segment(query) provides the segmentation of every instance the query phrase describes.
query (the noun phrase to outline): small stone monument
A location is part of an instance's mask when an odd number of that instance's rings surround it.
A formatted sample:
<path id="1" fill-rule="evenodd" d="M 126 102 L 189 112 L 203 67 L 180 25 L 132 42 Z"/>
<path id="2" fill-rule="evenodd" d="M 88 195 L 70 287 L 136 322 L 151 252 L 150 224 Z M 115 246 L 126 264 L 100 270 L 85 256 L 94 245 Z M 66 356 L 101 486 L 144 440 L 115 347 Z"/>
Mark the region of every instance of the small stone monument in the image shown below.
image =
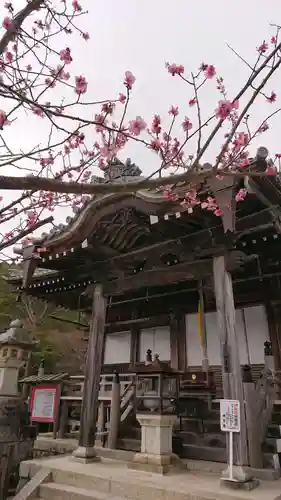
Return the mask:
<path id="1" fill-rule="evenodd" d="M 28 360 L 29 354 L 36 342 L 30 341 L 28 333 L 23 327 L 22 323 L 18 320 L 14 320 L 10 324 L 8 329 L 4 332 L 0 334 L 0 459 L 4 457 L 4 471 L 0 471 L 2 493 L 6 494 L 11 489 L 16 487 L 15 479 L 17 478 L 17 473 L 20 462 L 28 457 L 36 437 L 36 427 L 29 425 L 28 413 L 25 408 L 25 404 L 23 399 L 18 390 L 18 382 L 20 370 Z"/>
<path id="2" fill-rule="evenodd" d="M 24 328 L 20 320 L 15 320 L 10 323 L 8 330 L 0 334 L 0 442 L 6 442 L 9 438 L 12 442 L 18 438 L 24 413 L 24 404 L 18 390 L 18 381 L 20 368 L 22 368 L 27 361 L 30 352 L 37 343 L 33 341 L 30 341 L 28 333 Z"/>

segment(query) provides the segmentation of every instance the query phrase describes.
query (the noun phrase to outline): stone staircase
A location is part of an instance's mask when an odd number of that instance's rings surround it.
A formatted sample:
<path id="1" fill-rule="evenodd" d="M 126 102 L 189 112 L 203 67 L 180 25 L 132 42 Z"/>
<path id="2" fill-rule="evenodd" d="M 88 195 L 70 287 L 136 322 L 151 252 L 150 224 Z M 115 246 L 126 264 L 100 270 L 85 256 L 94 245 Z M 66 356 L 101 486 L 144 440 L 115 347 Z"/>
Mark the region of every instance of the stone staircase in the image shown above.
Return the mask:
<path id="1" fill-rule="evenodd" d="M 258 489 L 253 492 L 232 491 L 220 485 L 219 476 L 185 469 L 177 470 L 173 474 L 165 476 L 127 469 L 127 464 L 119 460 L 104 459 L 100 462 L 89 464 L 76 463 L 69 455 L 63 457 L 23 462 L 21 466 L 21 476 L 28 476 L 30 480 L 23 489 L 19 491 L 14 500 L 26 500 L 30 498 L 34 500 L 162 500 L 262 500 L 280 500 L 281 480 L 262 483 Z M 37 479 L 39 474 L 41 480 Z M 23 494 L 28 491 L 28 495 Z"/>

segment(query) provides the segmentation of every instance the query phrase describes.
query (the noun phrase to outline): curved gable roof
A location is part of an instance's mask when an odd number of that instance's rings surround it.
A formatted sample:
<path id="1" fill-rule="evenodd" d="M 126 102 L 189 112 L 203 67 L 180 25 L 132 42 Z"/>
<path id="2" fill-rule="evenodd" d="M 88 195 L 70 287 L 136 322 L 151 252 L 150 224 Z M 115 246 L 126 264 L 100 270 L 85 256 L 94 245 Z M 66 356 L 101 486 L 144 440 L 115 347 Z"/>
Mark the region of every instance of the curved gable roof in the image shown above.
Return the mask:
<path id="1" fill-rule="evenodd" d="M 120 193 L 106 195 L 102 197 L 96 198 L 87 203 L 77 215 L 73 218 L 71 222 L 58 230 L 50 233 L 37 242 L 49 250 L 77 244 L 83 241 L 95 232 L 95 229 L 100 220 L 108 215 L 116 213 L 119 210 L 126 208 L 135 208 L 139 211 L 149 216 L 158 214 L 170 208 L 172 203 L 165 199 L 162 193 L 146 191 L 141 191 L 134 193 L 128 193 L 124 194 Z M 178 204 L 178 209 L 181 207 Z"/>

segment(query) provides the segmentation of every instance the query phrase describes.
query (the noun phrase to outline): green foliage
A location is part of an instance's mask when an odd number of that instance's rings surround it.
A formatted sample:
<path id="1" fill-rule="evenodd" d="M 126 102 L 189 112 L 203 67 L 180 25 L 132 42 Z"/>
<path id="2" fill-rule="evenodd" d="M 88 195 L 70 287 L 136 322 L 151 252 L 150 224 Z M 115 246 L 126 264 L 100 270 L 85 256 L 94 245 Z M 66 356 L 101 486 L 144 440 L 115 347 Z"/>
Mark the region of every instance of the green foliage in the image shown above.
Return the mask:
<path id="1" fill-rule="evenodd" d="M 0 266 L 0 329 L 6 328 L 11 320 L 15 319 L 14 312 L 17 304 L 16 300 L 17 300 L 16 294 L 11 293 L 5 278 L 8 274 L 9 270 L 9 266 L 5 263 L 1 263 Z"/>
<path id="2" fill-rule="evenodd" d="M 62 353 L 58 352 L 54 345 L 52 345 L 46 335 L 41 333 L 38 337 L 39 342 L 37 346 L 31 355 L 30 366 L 30 372 L 35 373 L 37 372 L 41 362 L 44 361 L 44 368 L 46 373 L 56 372 L 56 364 L 62 354 Z"/>
<path id="3" fill-rule="evenodd" d="M 64 354 L 58 346 L 57 338 L 54 338 L 54 334 L 63 334 L 76 328 L 70 323 L 56 320 L 50 317 L 50 312 L 48 311 L 41 317 L 44 312 L 45 304 L 32 298 L 31 303 L 32 311 L 34 312 L 35 322 L 32 322 L 23 301 L 19 300 L 18 294 L 10 292 L 9 287 L 6 279 L 11 271 L 11 266 L 5 263 L 0 263 L 0 331 L 4 331 L 8 326 L 11 320 L 18 318 L 22 320 L 26 328 L 30 333 L 32 338 L 37 340 L 38 344 L 31 356 L 30 365 L 30 369 L 32 373 L 36 372 L 43 358 L 46 373 L 55 372 L 57 363 Z M 53 311 L 52 309 L 51 314 L 69 321 L 77 321 L 77 313 L 60 309 Z M 62 339 L 61 345 L 64 344 Z"/>

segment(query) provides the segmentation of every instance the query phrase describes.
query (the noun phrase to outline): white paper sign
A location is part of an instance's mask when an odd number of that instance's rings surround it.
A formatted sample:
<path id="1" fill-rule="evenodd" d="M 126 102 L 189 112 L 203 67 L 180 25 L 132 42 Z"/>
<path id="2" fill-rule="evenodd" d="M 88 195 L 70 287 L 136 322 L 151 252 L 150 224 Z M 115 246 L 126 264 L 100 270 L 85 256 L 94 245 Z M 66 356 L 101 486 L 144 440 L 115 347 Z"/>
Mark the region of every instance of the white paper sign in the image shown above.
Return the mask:
<path id="1" fill-rule="evenodd" d="M 240 402 L 237 400 L 231 400 L 222 399 L 220 402 L 220 426 L 222 431 L 227 432 L 240 432 Z"/>
<path id="2" fill-rule="evenodd" d="M 32 411 L 32 415 L 31 416 L 32 420 L 47 421 L 53 421 L 54 419 L 55 404 L 56 398 L 56 388 L 36 388 L 34 395 Z"/>

